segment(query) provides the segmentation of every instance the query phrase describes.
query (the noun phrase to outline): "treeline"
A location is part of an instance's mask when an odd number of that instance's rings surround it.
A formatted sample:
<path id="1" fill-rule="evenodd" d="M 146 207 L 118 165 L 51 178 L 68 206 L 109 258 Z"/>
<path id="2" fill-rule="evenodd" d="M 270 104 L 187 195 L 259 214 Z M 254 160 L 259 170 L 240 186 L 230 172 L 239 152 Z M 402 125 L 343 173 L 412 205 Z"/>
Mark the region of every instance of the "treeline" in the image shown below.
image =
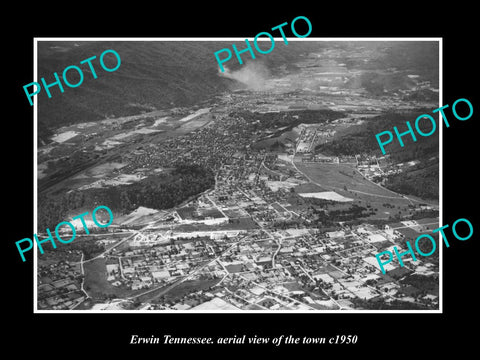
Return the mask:
<path id="1" fill-rule="evenodd" d="M 361 222 L 361 218 L 364 218 L 375 214 L 374 210 L 363 207 L 356 204 L 352 204 L 351 206 L 345 209 L 341 210 L 335 210 L 321 211 L 313 210 L 316 217 L 317 224 L 323 226 L 331 226 L 337 224 L 341 221 L 342 222 L 348 222 L 357 221 L 357 220 Z"/>
<path id="2" fill-rule="evenodd" d="M 417 196 L 423 199 L 439 199 L 439 170 L 438 165 L 434 167 L 425 168 L 419 171 L 407 171 L 389 176 L 384 186 L 393 191 L 404 194 Z"/>
<path id="3" fill-rule="evenodd" d="M 379 133 L 385 131 L 391 131 L 393 134 L 393 127 L 396 126 L 400 132 L 407 130 L 406 121 L 409 121 L 413 127 L 415 120 L 420 114 L 430 114 L 432 109 L 418 109 L 414 112 L 399 113 L 391 111 L 372 118 L 362 124 L 350 127 L 347 132 L 335 138 L 330 142 L 319 145 L 315 148 L 316 152 L 331 156 L 352 155 L 364 153 L 380 156 L 383 156 L 375 136 Z M 422 137 L 416 134 L 417 140 L 415 143 L 409 135 L 403 137 L 404 147 L 401 147 L 395 136 L 391 144 L 385 145 L 385 149 L 392 159 L 400 162 L 430 157 L 434 155 L 438 155 L 439 144 L 438 135 L 438 125 L 436 132 L 432 135 L 428 137 Z M 431 125 L 429 121 L 419 121 L 420 130 L 426 133 L 431 132 Z"/>
<path id="4" fill-rule="evenodd" d="M 84 239 L 80 240 L 77 239 L 69 243 L 68 247 L 64 247 L 57 243 L 57 247 L 55 250 L 50 244 L 44 247 L 46 254 L 51 255 L 57 255 L 61 252 L 67 252 L 69 253 L 77 251 L 81 251 L 85 256 L 85 260 L 91 259 L 96 256 L 105 251 L 105 246 L 101 243 L 98 242 L 93 239 L 87 240 Z"/>
<path id="5" fill-rule="evenodd" d="M 411 217 L 412 220 L 416 220 L 426 218 L 435 218 L 439 216 L 439 211 L 434 209 L 424 209 L 426 210 L 415 211 L 413 215 Z"/>
<path id="6" fill-rule="evenodd" d="M 156 209 L 165 209 L 173 207 L 194 195 L 206 190 L 214 185 L 214 173 L 199 165 L 180 165 L 169 174 L 151 176 L 138 182 L 128 185 L 98 189 L 92 189 L 91 195 L 97 202 L 108 206 L 123 213 L 132 211 L 140 206 Z"/>
<path id="7" fill-rule="evenodd" d="M 406 277 L 400 281 L 402 284 L 414 286 L 422 291 L 432 293 L 438 296 L 439 286 L 439 281 L 438 276 L 428 276 L 416 274 L 413 274 Z"/>
<path id="8" fill-rule="evenodd" d="M 425 305 L 409 302 L 408 301 L 394 300 L 388 303 L 382 298 L 378 298 L 371 300 L 366 300 L 358 298 L 350 299 L 354 305 L 356 309 L 377 310 L 426 310 L 429 308 Z"/>
<path id="9" fill-rule="evenodd" d="M 182 164 L 170 172 L 148 177 L 138 182 L 132 184 L 101 188 L 95 188 L 82 191 L 74 191 L 58 196 L 40 196 L 38 203 L 38 223 L 40 229 L 53 228 L 61 221 L 69 221 L 65 218 L 67 213 L 71 213 L 72 210 L 87 207 L 93 208 L 98 205 L 108 206 L 113 212 L 122 214 L 130 212 L 141 206 L 156 209 L 167 209 L 176 206 L 189 198 L 206 190 L 213 186 L 215 181 L 213 172 L 199 165 Z"/>
<path id="10" fill-rule="evenodd" d="M 331 121 L 345 116 L 345 113 L 322 108 L 321 110 L 301 110 L 281 112 L 260 113 L 248 111 L 246 110 L 230 113 L 229 116 L 234 117 L 240 117 L 248 121 L 253 132 L 257 130 L 274 129 L 281 127 L 287 127 L 281 130 L 277 136 L 284 132 L 288 131 L 302 123 L 321 123 Z"/>

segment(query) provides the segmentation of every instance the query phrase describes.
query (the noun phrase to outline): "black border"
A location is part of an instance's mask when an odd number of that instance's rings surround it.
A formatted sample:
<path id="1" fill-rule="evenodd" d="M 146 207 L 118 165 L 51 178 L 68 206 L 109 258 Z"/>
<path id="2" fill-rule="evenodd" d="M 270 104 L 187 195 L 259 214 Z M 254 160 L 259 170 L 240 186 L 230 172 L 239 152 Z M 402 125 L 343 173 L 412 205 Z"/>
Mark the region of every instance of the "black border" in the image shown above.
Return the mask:
<path id="1" fill-rule="evenodd" d="M 85 356 L 112 355 L 138 355 L 148 351 L 160 356 L 179 355 L 185 350 L 195 354 L 242 353 L 296 354 L 306 352 L 314 356 L 344 353 L 387 356 L 398 352 L 414 356 L 423 351 L 429 353 L 453 347 L 465 350 L 474 344 L 474 333 L 466 327 L 475 310 L 476 273 L 474 268 L 479 230 L 473 204 L 476 199 L 476 170 L 475 143 L 478 96 L 474 91 L 476 69 L 474 8 L 457 2 L 447 9 L 431 8 L 424 10 L 406 3 L 383 3 L 381 8 L 364 3 L 356 5 L 340 4 L 328 7 L 322 4 L 300 6 L 275 4 L 261 12 L 258 6 L 250 7 L 243 3 L 199 4 L 196 10 L 186 3 L 177 12 L 166 3 L 126 4 L 114 3 L 105 12 L 96 6 L 86 4 L 76 7 L 18 9 L 15 13 L 16 25 L 2 24 L 7 37 L 4 57 L 7 78 L 4 126 L 4 205 L 7 215 L 4 254 L 8 264 L 3 267 L 6 282 L 2 297 L 6 300 L 4 312 L 10 318 L 7 345 L 17 351 L 27 344 L 35 351 L 48 354 L 54 358 L 78 352 Z M 475 231 L 471 239 L 464 242 L 453 240 L 450 248 L 443 250 L 444 294 L 444 314 L 112 314 L 33 314 L 33 262 L 31 257 L 23 264 L 13 242 L 33 234 L 33 108 L 29 107 L 22 86 L 33 80 L 33 37 L 111 37 L 248 37 L 301 15 L 308 17 L 313 25 L 312 37 L 443 37 L 443 104 L 452 104 L 457 98 L 468 98 L 474 106 L 474 116 L 466 122 L 452 121 L 450 128 L 443 128 L 443 166 L 444 224 L 451 224 L 458 218 L 467 218 L 473 223 Z M 266 346 L 226 345 L 222 346 L 188 345 L 129 345 L 131 334 L 143 335 L 210 336 L 254 335 L 271 337 L 282 335 L 327 337 L 343 334 L 359 335 L 356 346 Z"/>

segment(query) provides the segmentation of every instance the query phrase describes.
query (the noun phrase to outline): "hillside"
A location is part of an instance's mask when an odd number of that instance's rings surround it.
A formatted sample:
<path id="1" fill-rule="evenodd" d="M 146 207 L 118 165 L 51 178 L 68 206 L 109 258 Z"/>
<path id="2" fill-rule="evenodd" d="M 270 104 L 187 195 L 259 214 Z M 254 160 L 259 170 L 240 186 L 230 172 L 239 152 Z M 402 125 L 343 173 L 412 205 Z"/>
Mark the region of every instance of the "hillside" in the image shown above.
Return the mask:
<path id="1" fill-rule="evenodd" d="M 272 132 L 268 138 L 261 139 L 253 144 L 253 148 L 257 150 L 264 149 L 271 151 L 284 151 L 287 143 L 294 144 L 297 139 L 299 134 L 293 129 L 301 124 L 320 123 L 326 123 L 342 117 L 345 113 L 326 109 L 321 110 L 297 110 L 281 113 L 262 113 L 247 111 L 243 111 L 231 115 L 236 116 L 240 116 L 244 119 L 251 121 L 251 131 L 255 132 L 260 129 L 267 129 Z"/>
<path id="2" fill-rule="evenodd" d="M 61 221 L 71 209 L 78 209 L 93 203 L 106 205 L 115 213 L 125 214 L 132 211 L 140 206 L 156 209 L 166 209 L 171 208 L 181 203 L 190 197 L 199 194 L 215 184 L 214 175 L 209 170 L 197 165 L 182 164 L 171 171 L 148 177 L 138 182 L 127 185 L 119 185 L 114 187 L 94 188 L 83 191 L 73 191 L 62 194 L 48 194 L 39 196 L 38 220 L 39 228 L 51 228 Z"/>
<path id="3" fill-rule="evenodd" d="M 346 55 L 339 60 L 345 63 L 349 70 L 363 70 L 362 75 L 349 81 L 346 86 L 350 88 L 365 88 L 370 95 L 377 96 L 385 95 L 386 92 L 395 92 L 399 90 L 411 90 L 416 88 L 416 81 L 406 75 L 412 76 L 423 82 L 429 82 L 432 87 L 439 88 L 439 48 L 437 42 L 429 41 L 402 41 L 385 43 L 373 41 L 368 41 L 362 43 L 348 42 L 338 45 L 344 48 L 363 49 L 363 53 L 368 55 L 360 57 Z M 414 95 L 407 96 L 404 100 L 421 100 L 434 101 L 438 98 L 438 94 L 427 90 L 418 89 Z"/>
<path id="4" fill-rule="evenodd" d="M 415 111 L 398 113 L 392 111 L 376 116 L 361 124 L 349 127 L 346 131 L 340 132 L 336 135 L 332 141 L 315 147 L 317 151 L 326 155 L 353 155 L 363 153 L 370 153 L 379 156 L 383 156 L 375 136 L 376 134 L 387 130 L 393 132 L 393 127 L 397 126 L 398 130 L 407 129 L 405 124 L 407 120 L 412 124 L 419 115 L 431 113 L 431 109 L 416 109 Z M 438 128 L 435 133 L 428 137 L 422 137 L 417 134 L 417 141 L 414 143 L 410 136 L 404 136 L 402 139 L 405 145 L 403 148 L 396 139 L 389 144 L 385 146 L 385 150 L 392 158 L 398 162 L 408 161 L 438 155 Z M 431 126 L 428 121 L 418 123 L 423 132 L 427 132 L 431 130 Z"/>
<path id="5" fill-rule="evenodd" d="M 39 108 L 39 137 L 45 141 L 55 129 L 68 124 L 95 121 L 107 118 L 132 115 L 154 110 L 175 107 L 190 106 L 225 91 L 239 88 L 243 84 L 221 75 L 213 53 L 223 48 L 230 48 L 234 42 L 238 49 L 244 49 L 246 43 L 223 41 L 38 41 L 38 78 L 45 77 L 47 83 L 52 83 L 54 71 L 60 76 L 67 66 L 78 65 L 84 72 L 84 81 L 78 88 L 70 88 L 64 85 L 65 90 L 62 94 L 57 86 L 51 88 L 52 98 L 48 98 L 44 90 L 37 97 Z M 383 70 L 394 68 L 398 71 L 408 71 L 419 75 L 421 79 L 431 81 L 433 86 L 438 86 L 438 62 L 436 48 L 437 44 L 430 42 L 332 42 L 291 42 L 287 45 L 277 40 L 273 51 L 268 54 L 256 54 L 256 59 L 251 61 L 249 53 L 242 54 L 244 65 L 239 64 L 233 53 L 231 61 L 224 63 L 232 72 L 246 66 L 250 62 L 263 64 L 269 74 L 275 76 L 286 69 L 290 72 L 299 71 L 295 63 L 305 54 L 331 48 L 344 49 L 338 61 L 345 62 L 347 68 L 368 71 L 358 79 L 346 85 L 351 88 L 363 87 L 373 94 L 379 95 L 396 88 L 411 88 L 412 82 L 396 73 L 382 73 Z M 113 72 L 104 72 L 99 63 L 99 57 L 107 48 L 118 52 L 122 60 L 120 68 Z M 93 79 L 87 64 L 80 65 L 80 61 L 97 55 L 92 62 L 99 78 Z M 75 70 L 68 74 L 75 83 Z M 432 94 L 421 94 L 430 98 Z"/>
<path id="6" fill-rule="evenodd" d="M 360 44 L 353 42 L 346 42 L 341 45 L 342 47 L 362 48 L 372 52 L 371 57 L 365 60 L 361 57 L 346 57 L 342 59 L 349 69 L 359 69 L 366 70 L 368 75 L 365 79 L 366 84 L 370 82 L 371 76 L 375 76 L 377 81 L 387 88 L 401 88 L 410 85 L 401 81 L 396 72 L 391 74 L 378 72 L 384 70 L 388 70 L 400 72 L 407 72 L 413 75 L 418 75 L 422 80 L 431 82 L 433 87 L 438 87 L 439 83 L 439 47 L 437 42 L 433 41 L 401 41 L 386 43 L 371 41 L 367 41 Z M 377 74 L 370 73 L 371 71 Z"/>
<path id="7" fill-rule="evenodd" d="M 232 42 L 202 41 L 195 42 L 163 41 L 141 42 L 109 41 L 65 42 L 38 42 L 38 78 L 44 77 L 47 83 L 53 82 L 53 71 L 61 76 L 64 68 L 71 65 L 78 65 L 84 71 L 84 81 L 78 88 L 70 88 L 64 85 L 65 90 L 62 94 L 57 86 L 51 88 L 52 98 L 49 99 L 43 90 L 37 97 L 39 108 L 39 137 L 45 141 L 54 129 L 73 123 L 96 121 L 107 118 L 131 115 L 163 108 L 190 106 L 221 92 L 240 87 L 236 81 L 219 75 L 218 66 L 213 53 L 223 48 L 231 48 Z M 292 43 L 287 46 L 280 44 L 268 55 L 257 55 L 255 62 L 262 62 L 274 73 L 277 66 L 291 63 L 298 59 L 299 54 L 319 46 L 315 43 Z M 121 66 L 115 72 L 106 72 L 100 67 L 99 56 L 107 49 L 114 49 L 121 56 Z M 87 64 L 80 65 L 80 61 L 94 56 L 98 58 L 91 61 L 99 78 L 93 79 Z M 234 55 L 227 65 L 233 70 L 241 68 Z M 75 70 L 69 73 L 69 80 L 75 84 Z M 239 49 L 243 48 L 244 44 L 236 42 Z M 249 56 L 243 55 L 245 61 Z"/>
<path id="8" fill-rule="evenodd" d="M 439 168 L 438 164 L 439 146 L 438 129 L 434 134 L 428 137 L 417 136 L 416 143 L 408 136 L 403 137 L 404 147 L 401 147 L 396 139 L 385 147 L 387 154 L 394 163 L 401 163 L 418 160 L 419 164 L 406 168 L 402 173 L 389 176 L 385 184 L 387 188 L 400 193 L 413 195 L 429 199 L 438 199 L 439 193 Z M 350 127 L 347 131 L 341 132 L 335 135 L 334 140 L 316 147 L 316 152 L 332 156 L 363 154 L 375 155 L 380 158 L 382 154 L 374 134 L 387 130 L 393 131 L 393 126 L 397 126 L 400 130 L 406 128 L 405 121 L 409 120 L 411 125 L 418 115 L 424 113 L 429 114 L 431 110 L 419 109 L 415 112 L 401 113 L 389 112 L 376 117 L 360 125 Z M 427 133 L 431 128 L 425 123 L 421 123 L 420 128 Z"/>

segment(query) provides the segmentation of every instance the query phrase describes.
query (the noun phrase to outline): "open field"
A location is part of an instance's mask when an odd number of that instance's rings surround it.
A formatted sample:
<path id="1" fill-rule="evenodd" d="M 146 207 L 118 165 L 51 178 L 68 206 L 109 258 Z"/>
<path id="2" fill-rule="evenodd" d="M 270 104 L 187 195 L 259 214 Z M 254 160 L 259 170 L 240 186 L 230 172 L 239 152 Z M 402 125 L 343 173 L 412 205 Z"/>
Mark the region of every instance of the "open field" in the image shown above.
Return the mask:
<path id="1" fill-rule="evenodd" d="M 306 184 L 302 184 L 295 187 L 295 192 L 299 194 L 306 193 L 312 193 L 326 191 L 324 188 L 322 188 L 315 184 L 311 183 L 304 183 Z"/>
<path id="2" fill-rule="evenodd" d="M 107 179 L 101 179 L 87 185 L 79 187 L 79 190 L 84 190 L 92 188 L 100 188 L 112 186 L 125 185 L 131 184 L 134 182 L 140 181 L 146 177 L 138 174 L 121 174 L 113 178 Z"/>
<path id="3" fill-rule="evenodd" d="M 214 119 L 210 113 L 208 113 L 197 116 L 191 120 L 190 121 L 181 123 L 181 124 L 178 129 L 180 131 L 188 132 L 193 131 L 207 124 Z"/>
<path id="4" fill-rule="evenodd" d="M 99 178 L 103 177 L 111 172 L 116 169 L 120 169 L 127 165 L 121 163 L 115 162 L 111 162 L 109 163 L 105 163 L 91 168 L 81 174 L 74 177 L 75 178 L 73 179 L 90 177 Z"/>
<path id="5" fill-rule="evenodd" d="M 84 285 L 85 289 L 89 295 L 93 298 L 103 297 L 106 295 L 114 295 L 117 297 L 122 298 L 135 294 L 132 291 L 124 288 L 116 287 L 110 284 L 107 280 L 107 274 L 105 262 L 105 258 L 100 258 L 84 263 L 85 277 L 85 281 Z"/>
<path id="6" fill-rule="evenodd" d="M 340 202 L 346 202 L 353 201 L 353 199 L 344 197 L 340 195 L 333 191 L 324 191 L 326 192 L 305 193 L 300 193 L 300 196 L 305 197 L 310 197 L 320 199 L 330 200 Z"/>
<path id="7" fill-rule="evenodd" d="M 78 135 L 78 133 L 73 131 L 66 131 L 52 137 L 52 140 L 59 143 L 64 142 Z"/>
<path id="8" fill-rule="evenodd" d="M 181 122 L 186 122 L 197 117 L 201 115 L 209 112 L 210 108 L 202 108 L 204 109 L 200 109 L 193 113 L 179 120 Z"/>
<path id="9" fill-rule="evenodd" d="M 303 173 L 316 185 L 321 186 L 325 189 L 334 191 L 344 197 L 353 199 L 355 204 L 365 207 L 370 207 L 375 210 L 375 214 L 368 216 L 368 219 L 377 220 L 384 220 L 413 213 L 408 205 L 423 203 L 423 200 L 412 196 L 404 197 L 381 187 L 367 180 L 357 171 L 352 167 L 347 165 L 311 163 L 303 163 L 295 161 L 297 168 Z"/>
<path id="10" fill-rule="evenodd" d="M 376 198 L 382 199 L 385 201 L 395 200 L 405 204 L 410 202 L 401 196 L 396 194 L 373 183 L 364 178 L 356 169 L 347 165 L 337 164 L 307 163 L 303 163 L 296 160 L 295 163 L 298 169 L 304 174 L 313 182 L 320 186 L 329 190 L 333 190 L 346 197 L 352 197 L 352 192 L 357 194 L 358 198 L 364 199 L 370 202 Z"/>
<path id="11" fill-rule="evenodd" d="M 125 226 L 125 225 L 129 225 L 133 224 L 137 226 L 149 224 L 160 220 L 168 213 L 165 211 L 161 211 L 140 206 L 140 207 L 128 214 L 120 216 L 114 220 L 117 224 Z"/>

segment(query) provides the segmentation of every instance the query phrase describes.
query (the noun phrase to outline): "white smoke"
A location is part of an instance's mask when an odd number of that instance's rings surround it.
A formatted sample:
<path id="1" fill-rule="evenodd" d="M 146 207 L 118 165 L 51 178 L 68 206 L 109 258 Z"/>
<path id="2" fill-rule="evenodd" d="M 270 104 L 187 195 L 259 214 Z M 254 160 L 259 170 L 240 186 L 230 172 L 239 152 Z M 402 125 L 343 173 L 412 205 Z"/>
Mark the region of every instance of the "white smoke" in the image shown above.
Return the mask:
<path id="1" fill-rule="evenodd" d="M 219 72 L 220 75 L 233 79 L 245 84 L 249 89 L 254 90 L 264 90 L 267 86 L 266 80 L 269 78 L 270 74 L 266 66 L 259 62 L 249 62 L 245 65 L 242 65 L 241 69 L 234 71 L 230 71 L 226 66 L 224 72 Z"/>

